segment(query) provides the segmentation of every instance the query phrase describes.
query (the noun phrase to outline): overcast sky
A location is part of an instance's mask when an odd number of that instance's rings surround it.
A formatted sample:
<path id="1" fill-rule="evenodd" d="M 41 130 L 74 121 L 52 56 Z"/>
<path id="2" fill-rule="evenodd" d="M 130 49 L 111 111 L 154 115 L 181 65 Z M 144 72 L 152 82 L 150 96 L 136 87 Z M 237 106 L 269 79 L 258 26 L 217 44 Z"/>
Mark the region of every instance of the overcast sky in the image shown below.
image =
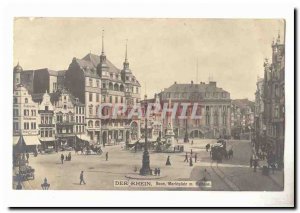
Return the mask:
<path id="1" fill-rule="evenodd" d="M 89 19 L 63 19 L 45 18 L 25 19 L 17 18 L 14 24 L 14 65 L 19 61 L 24 70 L 29 69 L 47 68 L 55 70 L 66 70 L 74 57 L 81 58 L 90 52 L 100 55 L 101 49 L 101 31 L 105 29 L 105 52 L 109 60 L 120 69 L 124 60 L 126 38 L 128 41 L 128 56 L 130 67 L 142 86 L 142 95 L 147 92 L 149 98 L 175 82 L 184 83 L 196 82 L 196 68 L 198 59 L 198 82 L 203 81 L 207 83 L 210 75 L 218 86 L 230 92 L 232 99 L 241 98 L 247 98 L 254 100 L 257 76 L 263 77 L 263 62 L 265 57 L 271 57 L 271 40 L 280 33 L 282 42 L 284 38 L 284 20 L 210 19 Z"/>

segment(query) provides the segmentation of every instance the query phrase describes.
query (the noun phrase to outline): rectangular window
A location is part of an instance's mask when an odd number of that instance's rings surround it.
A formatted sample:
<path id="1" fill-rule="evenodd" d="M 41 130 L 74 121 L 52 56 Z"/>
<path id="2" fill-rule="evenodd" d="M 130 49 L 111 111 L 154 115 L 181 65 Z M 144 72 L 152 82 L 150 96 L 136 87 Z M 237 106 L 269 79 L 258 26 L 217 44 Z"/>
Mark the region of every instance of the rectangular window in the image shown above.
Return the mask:
<path id="1" fill-rule="evenodd" d="M 115 103 L 118 103 L 118 97 L 116 95 L 115 99 Z"/>
<path id="2" fill-rule="evenodd" d="M 99 87 L 99 80 L 96 80 L 96 85 L 98 89 Z"/>
<path id="3" fill-rule="evenodd" d="M 90 87 L 94 86 L 93 85 L 93 81 L 90 77 L 89 82 Z"/>
<path id="4" fill-rule="evenodd" d="M 19 126 L 18 122 L 14 122 L 13 125 L 14 130 L 17 131 L 19 130 Z"/>
<path id="5" fill-rule="evenodd" d="M 52 137 L 52 130 L 49 130 L 49 137 Z"/>
<path id="6" fill-rule="evenodd" d="M 93 93 L 89 93 L 89 101 L 92 102 L 93 100 Z"/>
<path id="7" fill-rule="evenodd" d="M 41 137 L 44 137 L 44 130 L 42 128 L 41 133 Z"/>
<path id="8" fill-rule="evenodd" d="M 48 137 L 48 130 L 45 130 L 45 137 Z"/>
<path id="9" fill-rule="evenodd" d="M 101 95 L 97 94 L 96 95 L 96 102 L 99 102 L 99 96 Z"/>

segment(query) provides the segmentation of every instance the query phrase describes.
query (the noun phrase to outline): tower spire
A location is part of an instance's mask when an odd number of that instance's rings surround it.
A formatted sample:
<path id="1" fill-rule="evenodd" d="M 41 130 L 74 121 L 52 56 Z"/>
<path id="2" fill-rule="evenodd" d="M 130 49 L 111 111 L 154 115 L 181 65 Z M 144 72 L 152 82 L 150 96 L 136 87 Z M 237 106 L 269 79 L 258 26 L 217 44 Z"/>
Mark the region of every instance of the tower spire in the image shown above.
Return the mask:
<path id="1" fill-rule="evenodd" d="M 198 84 L 198 59 L 197 57 L 196 64 L 196 84 Z"/>
<path id="2" fill-rule="evenodd" d="M 102 31 L 102 55 L 104 55 L 104 28 Z"/>
<path id="3" fill-rule="evenodd" d="M 129 64 L 127 56 L 127 47 L 128 39 L 126 39 L 125 54 L 125 60 L 123 64 L 124 71 L 125 70 L 129 70 Z"/>
<path id="4" fill-rule="evenodd" d="M 126 39 L 126 44 L 125 57 L 125 62 L 128 62 L 127 53 L 127 49 L 128 39 Z"/>

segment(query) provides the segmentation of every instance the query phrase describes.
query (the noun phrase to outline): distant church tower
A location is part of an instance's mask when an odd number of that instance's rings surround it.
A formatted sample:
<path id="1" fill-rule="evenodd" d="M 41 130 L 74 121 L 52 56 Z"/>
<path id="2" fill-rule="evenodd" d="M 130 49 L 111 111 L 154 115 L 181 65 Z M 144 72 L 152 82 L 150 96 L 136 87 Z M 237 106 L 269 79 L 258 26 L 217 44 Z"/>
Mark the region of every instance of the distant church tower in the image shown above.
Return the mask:
<path id="1" fill-rule="evenodd" d="M 97 72 L 99 76 L 105 78 L 109 78 L 109 68 L 106 62 L 106 56 L 104 50 L 104 29 L 102 32 L 102 49 L 100 57 L 100 62 L 97 67 Z"/>
<path id="2" fill-rule="evenodd" d="M 21 66 L 19 65 L 19 61 L 18 64 L 14 67 L 13 72 L 14 79 L 13 80 L 13 85 L 14 89 L 16 88 L 18 84 L 21 84 L 21 73 L 23 70 Z"/>
<path id="3" fill-rule="evenodd" d="M 129 68 L 129 64 L 127 56 L 127 40 L 126 43 L 125 56 L 125 60 L 123 64 L 123 68 L 121 72 L 121 77 L 123 82 L 125 82 L 125 83 L 130 81 L 129 76 L 133 75 L 132 74 L 130 69 Z"/>

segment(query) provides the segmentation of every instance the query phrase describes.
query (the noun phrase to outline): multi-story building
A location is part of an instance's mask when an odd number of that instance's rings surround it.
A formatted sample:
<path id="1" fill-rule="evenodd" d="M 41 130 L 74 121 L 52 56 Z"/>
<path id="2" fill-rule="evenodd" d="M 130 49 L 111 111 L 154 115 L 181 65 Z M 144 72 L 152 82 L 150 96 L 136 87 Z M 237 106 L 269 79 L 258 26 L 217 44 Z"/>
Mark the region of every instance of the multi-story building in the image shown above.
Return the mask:
<path id="1" fill-rule="evenodd" d="M 172 104 L 171 108 L 173 108 L 174 104 L 178 104 L 178 109 L 174 120 L 172 120 L 175 136 L 181 138 L 188 134 L 189 137 L 196 138 L 213 138 L 226 137 L 231 134 L 230 117 L 230 103 L 231 105 L 230 93 L 221 88 L 217 87 L 217 82 L 211 81 L 207 84 L 203 82 L 199 84 L 194 84 L 193 81 L 189 84 L 179 84 L 175 82 L 174 84 L 160 93 L 160 101 L 162 108 L 165 103 L 169 103 L 170 99 L 172 100 Z M 187 119 L 181 119 L 181 114 L 185 104 L 188 104 L 187 109 Z M 169 121 L 165 118 L 163 121 L 163 135 L 167 128 Z M 194 108 L 195 112 L 196 117 L 192 118 L 193 110 Z M 198 107 L 195 110 L 194 107 Z"/>
<path id="2" fill-rule="evenodd" d="M 59 89 L 63 89 L 64 87 L 65 74 L 65 70 L 57 71 L 51 70 L 47 68 L 40 69 L 34 70 L 23 70 L 19 63 L 18 64 L 14 69 L 14 85 L 16 85 L 20 83 L 27 89 L 30 94 L 44 94 L 46 91 L 50 93 L 54 93 L 55 92 Z"/>
<path id="3" fill-rule="evenodd" d="M 254 114 L 255 106 L 254 102 L 251 101 L 247 99 L 234 99 L 236 100 L 232 100 L 231 107 L 231 120 L 232 136 L 236 139 L 252 139 L 252 131 L 254 131 Z"/>
<path id="4" fill-rule="evenodd" d="M 275 43 L 273 40 L 272 47 L 272 59 L 270 64 L 268 59 L 266 59 L 264 65 L 264 93 L 263 97 L 264 105 L 264 122 L 266 126 L 266 132 L 265 145 L 267 150 L 275 155 L 276 161 L 281 169 L 283 166 L 284 149 L 285 115 L 285 86 L 284 79 L 285 67 L 285 45 L 281 43 L 279 34 Z"/>
<path id="5" fill-rule="evenodd" d="M 266 129 L 263 119 L 264 107 L 263 98 L 264 90 L 264 79 L 262 78 L 258 78 L 257 81 L 256 86 L 257 86 L 255 94 L 255 118 L 254 122 L 255 136 L 255 141 L 256 149 L 258 149 L 259 145 L 264 139 L 264 133 Z"/>
<path id="6" fill-rule="evenodd" d="M 54 71 L 47 68 L 35 70 L 23 70 L 19 63 L 14 69 L 14 88 L 21 83 L 28 91 L 28 93 L 33 95 L 38 103 L 41 103 L 44 93 L 49 93 L 51 101 L 54 106 L 54 110 L 55 118 L 60 118 L 56 121 L 56 135 L 63 141 L 67 141 L 71 142 L 74 135 L 78 135 L 86 139 L 85 134 L 87 132 L 90 141 L 100 143 L 116 143 L 122 141 L 128 141 L 138 138 L 137 134 L 139 126 L 139 122 L 138 118 L 128 118 L 126 115 L 101 119 L 99 110 L 101 103 L 109 103 L 113 105 L 120 104 L 125 104 L 129 111 L 135 103 L 140 102 L 140 84 L 129 67 L 129 63 L 127 57 L 127 44 L 126 49 L 125 60 L 123 64 L 123 68 L 119 69 L 107 59 L 104 50 L 104 41 L 102 37 L 102 51 L 100 56 L 92 54 L 87 54 L 84 58 L 80 59 L 74 58 L 68 68 L 68 70 Z M 67 115 L 75 120 L 65 120 Z M 112 112 L 105 110 L 106 114 Z M 68 139 L 62 139 L 66 136 Z M 68 107 L 65 110 L 64 106 Z"/>
<path id="7" fill-rule="evenodd" d="M 52 94 L 52 101 L 55 108 L 56 123 L 56 127 L 58 146 L 63 145 L 67 145 L 72 147 L 75 146 L 75 124 L 76 126 L 75 117 L 75 107 L 72 101 L 72 98 L 70 93 L 65 89 L 57 91 L 57 92 Z"/>
<path id="8" fill-rule="evenodd" d="M 39 124 L 38 104 L 33 101 L 31 96 L 26 88 L 21 84 L 15 85 L 13 97 L 13 143 L 17 149 L 22 148 L 22 150 L 17 150 L 23 152 L 27 151 L 34 152 L 37 150 L 37 146 L 40 145 L 39 139 L 38 134 L 39 136 L 38 122 Z M 17 69 L 19 65 L 15 69 L 14 71 L 20 71 L 16 69 Z"/>
<path id="9" fill-rule="evenodd" d="M 127 57 L 127 46 L 126 49 L 126 55 L 122 70 L 119 69 L 109 61 L 106 57 L 104 50 L 103 37 L 102 39 L 102 50 L 100 56 L 89 53 L 84 58 L 80 59 L 73 58 L 73 60 L 65 74 L 65 83 L 67 87 L 74 96 L 78 97 L 81 102 L 85 104 L 86 110 L 85 118 L 87 125 L 87 131 L 90 139 L 98 142 L 115 144 L 120 141 L 127 141 L 131 139 L 131 130 L 135 128 L 137 124 L 133 119 L 129 119 L 125 116 L 119 116 L 115 118 L 109 117 L 110 118 L 101 119 L 99 115 L 99 107 L 101 103 L 109 103 L 113 105 L 118 104 L 126 104 L 129 108 L 134 104 L 140 101 L 140 85 L 130 69 Z"/>
<path id="10" fill-rule="evenodd" d="M 39 106 L 38 113 L 40 117 L 39 121 L 39 132 L 40 130 L 39 138 L 41 142 L 42 146 L 43 149 L 50 148 L 56 148 L 56 141 L 55 134 L 56 136 L 55 120 L 54 107 L 51 102 L 51 98 L 47 91 L 46 93 L 43 94 L 42 100 L 39 104 Z"/>

